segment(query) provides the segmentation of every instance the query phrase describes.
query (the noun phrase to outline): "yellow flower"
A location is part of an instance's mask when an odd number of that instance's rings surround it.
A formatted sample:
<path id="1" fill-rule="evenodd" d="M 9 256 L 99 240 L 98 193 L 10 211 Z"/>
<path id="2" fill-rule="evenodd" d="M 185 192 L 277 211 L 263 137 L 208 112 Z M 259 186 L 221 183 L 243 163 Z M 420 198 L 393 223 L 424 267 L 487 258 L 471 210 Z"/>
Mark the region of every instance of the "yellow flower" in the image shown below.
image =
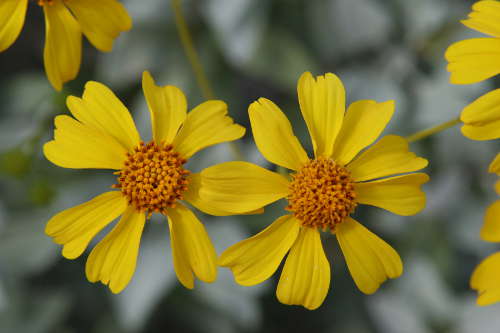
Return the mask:
<path id="1" fill-rule="evenodd" d="M 500 251 L 484 259 L 473 272 L 470 283 L 472 289 L 478 290 L 479 296 L 477 300 L 477 305 L 488 305 L 500 301 L 500 284 L 497 279 L 500 275 Z M 484 222 L 480 235 L 483 240 L 490 242 L 500 242 L 500 200 L 496 200 L 486 211 Z M 496 157 L 490 165 L 489 172 L 500 175 L 500 153 Z M 500 195 L 500 179 L 495 186 L 496 193 Z"/>
<path id="2" fill-rule="evenodd" d="M 470 139 L 477 140 L 488 140 L 500 138 L 500 89 L 496 89 L 480 97 L 463 109 L 460 118 L 464 125 L 461 129 L 463 135 Z"/>
<path id="3" fill-rule="evenodd" d="M 359 152 L 376 141 L 394 113 L 394 101 L 379 103 L 367 99 L 351 104 L 345 116 L 345 92 L 341 81 L 331 73 L 315 78 L 308 72 L 302 75 L 298 83 L 298 94 L 301 110 L 313 142 L 315 158 L 311 160 L 293 132 L 290 123 L 278 106 L 263 97 L 249 106 L 249 112 L 254 138 L 258 148 L 268 161 L 292 170 L 291 179 L 246 162 L 229 162 L 208 168 L 200 173 L 198 194 L 191 204 L 227 209 L 235 213 L 255 210 L 282 198 L 287 198 L 289 214 L 280 217 L 262 232 L 227 249 L 219 259 L 219 264 L 232 270 L 238 283 L 245 286 L 255 285 L 269 278 L 277 269 L 284 257 L 288 254 L 277 289 L 277 297 L 282 303 L 300 305 L 314 310 L 322 304 L 330 286 L 330 267 L 322 247 L 319 230 L 329 231 L 336 235 L 355 283 L 362 292 L 371 294 L 388 278 L 395 278 L 402 274 L 402 261 L 394 249 L 350 216 L 359 204 L 374 205 L 404 216 L 415 214 L 425 207 L 425 195 L 419 187 L 430 179 L 423 173 L 406 174 L 426 167 L 427 161 L 408 151 L 408 143 L 404 138 L 392 135 L 383 137 L 369 148 Z"/>
<path id="4" fill-rule="evenodd" d="M 493 37 L 494 38 L 478 38 L 465 40 L 457 42 L 451 45 L 446 52 L 445 56 L 448 62 L 448 70 L 451 74 L 450 82 L 456 84 L 469 84 L 479 82 L 494 76 L 500 73 L 500 1 L 485 0 L 476 2 L 472 7 L 473 11 L 469 14 L 469 18 L 461 22 L 466 26 Z"/>
<path id="5" fill-rule="evenodd" d="M 64 83 L 73 79 L 77 76 L 81 61 L 82 32 L 96 48 L 104 52 L 111 51 L 114 39 L 123 31 L 129 30 L 132 24 L 131 19 L 123 5 L 116 0 L 39 0 L 38 4 L 44 9 L 46 30 L 45 34 L 44 65 L 49 81 L 56 90 L 60 91 Z M 0 5 L 0 53 L 12 45 L 19 35 L 23 27 L 29 0 L 1 0 Z"/>
<path id="6" fill-rule="evenodd" d="M 68 108 L 76 119 L 66 115 L 56 116 L 55 123 L 54 140 L 44 144 L 44 155 L 53 163 L 64 168 L 95 168 L 116 170 L 117 182 L 113 187 L 120 190 L 104 193 L 85 203 L 61 212 L 53 217 L 46 226 L 46 233 L 63 246 L 62 255 L 69 259 L 77 258 L 82 254 L 93 237 L 121 214 L 121 219 L 111 232 L 92 250 L 86 264 L 86 274 L 89 281 L 94 282 L 100 281 L 116 293 L 122 291 L 130 281 L 135 269 L 141 234 L 147 217 L 154 212 L 162 213 L 168 217 L 175 270 L 179 280 L 186 288 L 194 288 L 194 275 L 206 283 L 216 280 L 216 253 L 205 229 L 195 215 L 180 200 L 190 201 L 187 192 L 197 192 L 196 174 L 192 174 L 183 167 L 186 161 L 198 151 L 214 144 L 238 139 L 244 135 L 245 129 L 235 123 L 227 114 L 227 106 L 224 102 L 215 100 L 204 102 L 187 114 L 187 101 L 182 91 L 173 86 L 157 87 L 149 73 L 145 72 L 143 76 L 143 89 L 152 118 L 153 141 L 146 143 L 142 142 L 129 112 L 111 90 L 98 82 L 87 82 L 82 98 L 71 96 L 67 99 Z M 209 207 L 199 207 L 203 211 L 220 215 L 230 215 L 228 211 Z"/>

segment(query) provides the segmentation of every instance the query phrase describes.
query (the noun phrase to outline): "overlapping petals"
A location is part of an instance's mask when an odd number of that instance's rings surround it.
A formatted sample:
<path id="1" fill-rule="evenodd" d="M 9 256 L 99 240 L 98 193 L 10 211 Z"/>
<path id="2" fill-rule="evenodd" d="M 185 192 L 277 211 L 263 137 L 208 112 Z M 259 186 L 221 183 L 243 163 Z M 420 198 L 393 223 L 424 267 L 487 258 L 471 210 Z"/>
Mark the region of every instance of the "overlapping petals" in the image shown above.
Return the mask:
<path id="1" fill-rule="evenodd" d="M 53 163 L 59 166 L 67 168 L 86 168 L 113 169 L 117 170 L 122 168 L 126 156 L 127 150 L 117 141 L 112 136 L 93 127 L 84 124 L 68 116 L 63 115 L 55 118 L 54 140 L 45 144 L 43 148 L 45 157 Z"/>
<path id="2" fill-rule="evenodd" d="M 277 297 L 282 303 L 290 305 L 302 305 L 309 310 L 313 310 L 319 307 L 323 302 L 328 292 L 330 285 L 330 266 L 323 249 L 319 232 L 311 228 L 301 228 L 300 232 L 287 257 L 278 285 L 276 293 Z"/>
<path id="3" fill-rule="evenodd" d="M 97 244 L 90 254 L 86 264 L 86 274 L 89 281 L 94 282 L 100 281 L 104 284 L 109 286 L 110 290 L 114 293 L 119 293 L 127 286 L 135 270 L 139 248 L 140 240 L 145 223 L 145 214 L 137 211 L 132 207 L 128 207 L 119 222 L 105 238 Z"/>
<path id="4" fill-rule="evenodd" d="M 46 28 L 44 54 L 44 63 L 47 76 L 54 88 L 59 91 L 62 89 L 62 85 L 66 82 L 72 80 L 76 77 L 80 67 L 82 40 L 81 29 L 78 23 L 71 13 L 60 0 L 55 0 L 53 4 L 43 7 L 45 15 L 45 22 Z"/>
<path id="5" fill-rule="evenodd" d="M 219 215 L 240 214 L 253 211 L 282 198 L 288 194 L 288 188 L 289 182 L 285 177 L 250 163 L 236 161 L 223 163 L 204 169 L 200 174 L 192 174 L 189 178 L 191 186 L 185 194 L 185 200 L 197 208 L 210 214 Z M 209 207 L 210 211 L 204 208 Z M 223 214 L 216 214 L 221 211 Z"/>
<path id="6" fill-rule="evenodd" d="M 498 276 L 500 276 L 500 252 L 497 252 L 484 259 L 473 272 L 470 283 L 471 288 L 477 290 L 479 295 L 476 303 L 483 306 L 492 304 L 500 301 L 500 286 L 498 282 Z"/>
<path id="7" fill-rule="evenodd" d="M 305 72 L 299 79 L 297 88 L 300 107 L 303 116 L 307 125 L 312 141 L 316 157 L 323 156 L 328 157 L 332 155 L 335 140 L 342 126 L 345 109 L 345 90 L 343 85 L 339 78 L 332 73 L 328 73 L 323 76 L 318 76 L 315 80 L 310 72 Z"/>
<path id="8" fill-rule="evenodd" d="M 194 275 L 201 280 L 205 282 L 211 282 L 215 281 L 217 276 L 216 261 L 216 253 L 214 248 L 204 227 L 192 212 L 183 205 L 178 203 L 177 207 L 168 211 L 171 244 L 172 246 L 173 258 L 175 271 L 180 282 L 187 288 L 192 289 L 194 286 Z"/>
<path id="9" fill-rule="evenodd" d="M 0 2 L 0 52 L 4 51 L 12 45 L 15 41 L 19 35 L 21 31 L 24 24 L 28 2 L 28 0 L 4 0 Z"/>
<path id="10" fill-rule="evenodd" d="M 490 35 L 494 37 L 500 38 L 500 3 L 497 1 L 491 0 L 477 1 L 472 7 L 472 11 L 469 15 L 468 19 L 462 21 L 463 24 L 470 28 L 486 34 Z"/>

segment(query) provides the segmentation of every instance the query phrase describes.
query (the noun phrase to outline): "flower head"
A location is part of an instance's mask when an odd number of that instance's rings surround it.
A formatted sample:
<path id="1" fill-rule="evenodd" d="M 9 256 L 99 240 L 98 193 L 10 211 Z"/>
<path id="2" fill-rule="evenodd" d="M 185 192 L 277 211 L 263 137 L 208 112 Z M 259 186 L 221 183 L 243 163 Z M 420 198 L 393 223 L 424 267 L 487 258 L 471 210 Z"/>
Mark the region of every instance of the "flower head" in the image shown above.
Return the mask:
<path id="1" fill-rule="evenodd" d="M 227 115 L 227 106 L 224 102 L 215 100 L 204 102 L 187 114 L 187 102 L 183 92 L 173 86 L 157 87 L 149 73 L 145 72 L 143 78 L 143 88 L 152 118 L 153 140 L 147 143 L 141 141 L 130 113 L 110 89 L 97 82 L 87 82 L 82 98 L 71 96 L 66 100 L 73 117 L 62 115 L 55 118 L 54 140 L 44 144 L 44 155 L 53 163 L 64 168 L 94 168 L 115 170 L 116 182 L 112 187 L 119 190 L 106 192 L 85 203 L 58 213 L 47 223 L 46 232 L 57 243 L 63 245 L 62 255 L 70 260 L 79 257 L 87 247 L 92 238 L 121 214 L 121 219 L 113 229 L 91 252 L 86 265 L 86 275 L 90 282 L 100 281 L 109 286 L 112 292 L 118 293 L 126 287 L 134 273 L 141 235 L 147 218 L 153 213 L 163 213 L 168 219 L 175 271 L 181 283 L 188 288 L 194 288 L 194 275 L 206 283 L 216 280 L 216 253 L 205 229 L 195 215 L 181 200 L 190 201 L 189 192 L 198 192 L 197 174 L 188 172 L 184 165 L 195 153 L 211 145 L 240 138 L 245 132 L 244 128 L 234 123 Z M 219 215 L 230 215 L 228 211 L 207 206 L 199 207 L 202 211 Z"/>
<path id="2" fill-rule="evenodd" d="M 446 52 L 445 56 L 448 62 L 448 70 L 451 74 L 450 81 L 455 84 L 469 84 L 479 82 L 494 76 L 500 73 L 500 2 L 492 0 L 483 0 L 475 3 L 472 8 L 473 10 L 469 15 L 468 19 L 461 22 L 470 28 L 491 36 L 493 38 L 478 38 L 465 40 L 457 42 L 451 45 Z"/>
<path id="3" fill-rule="evenodd" d="M 310 73 L 304 73 L 297 84 L 300 107 L 310 133 L 314 150 L 314 157 L 310 158 L 294 134 L 290 123 L 279 107 L 263 97 L 249 106 L 249 113 L 254 137 L 258 148 L 265 158 L 282 167 L 292 170 L 290 179 L 249 163 L 229 162 L 205 169 L 198 180 L 200 185 L 194 205 L 224 208 L 236 213 L 255 210 L 282 198 L 287 198 L 289 213 L 279 218 L 257 235 L 231 246 L 220 257 L 219 264 L 231 268 L 239 285 L 256 285 L 269 278 L 277 269 L 284 257 L 288 254 L 277 289 L 277 297 L 282 303 L 300 305 L 312 310 L 319 307 L 326 296 L 330 285 L 330 267 L 323 249 L 319 231 L 324 230 L 336 235 L 354 281 L 362 292 L 371 294 L 388 278 L 397 278 L 402 272 L 402 260 L 393 248 L 351 217 L 352 213 L 362 204 L 377 206 L 400 215 L 414 215 L 425 206 L 425 196 L 419 186 L 428 181 L 428 175 L 421 173 L 407 174 L 425 167 L 428 162 L 408 151 L 408 141 L 398 136 L 385 136 L 366 150 L 360 152 L 374 142 L 386 126 L 394 112 L 394 103 L 390 101 L 381 103 L 365 99 L 351 104 L 345 114 L 345 92 L 342 83 L 334 74 L 328 73 L 315 79 Z"/>
<path id="4" fill-rule="evenodd" d="M 44 64 L 49 81 L 56 90 L 60 91 L 64 83 L 73 79 L 77 76 L 81 61 L 82 32 L 96 48 L 104 52 L 111 51 L 114 39 L 122 32 L 130 29 L 132 25 L 131 19 L 123 5 L 116 0 L 37 0 L 38 5 L 42 7 L 45 15 L 45 35 Z M 4 51 L 13 44 L 19 35 L 23 27 L 29 0 L 2 0 L 0 4 L 0 52 Z"/>
<path id="5" fill-rule="evenodd" d="M 500 251 L 484 259 L 473 272 L 470 283 L 472 289 L 478 290 L 479 296 L 476 303 L 479 305 L 489 305 L 500 301 L 500 285 L 498 282 L 498 277 L 500 274 Z M 490 205 L 487 210 L 485 215 L 484 222 L 480 235 L 483 240 L 490 242 L 500 242 L 500 200 L 498 200 Z M 500 176 L 500 153 L 496 157 L 490 165 L 489 171 Z M 497 181 L 495 188 L 497 194 L 500 194 L 500 181 Z"/>

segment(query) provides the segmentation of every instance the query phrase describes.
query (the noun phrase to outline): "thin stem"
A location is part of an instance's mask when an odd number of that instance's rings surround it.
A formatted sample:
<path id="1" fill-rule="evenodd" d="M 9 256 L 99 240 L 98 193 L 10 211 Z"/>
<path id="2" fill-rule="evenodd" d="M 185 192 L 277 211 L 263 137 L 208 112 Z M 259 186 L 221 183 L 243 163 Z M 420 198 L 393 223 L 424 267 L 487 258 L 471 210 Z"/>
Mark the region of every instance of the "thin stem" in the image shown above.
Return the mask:
<path id="1" fill-rule="evenodd" d="M 180 39 L 191 66 L 196 77 L 197 83 L 205 99 L 207 100 L 216 99 L 212 88 L 197 54 L 187 25 L 182 10 L 180 0 L 171 0 L 171 4 L 173 10 Z M 244 160 L 244 157 L 235 141 L 229 143 L 233 156 L 238 160 Z"/>
<path id="2" fill-rule="evenodd" d="M 180 0 L 171 0 L 171 3 L 174 13 L 179 36 L 186 54 L 196 77 L 197 82 L 200 88 L 205 99 L 209 100 L 214 98 L 214 94 L 210 84 L 207 78 L 196 51 L 188 28 L 184 17 L 182 11 Z"/>
<path id="3" fill-rule="evenodd" d="M 451 120 L 443 123 L 424 130 L 415 133 L 405 138 L 411 143 L 412 142 L 418 141 L 442 131 L 454 126 L 460 123 L 461 122 L 459 117 L 456 118 Z"/>

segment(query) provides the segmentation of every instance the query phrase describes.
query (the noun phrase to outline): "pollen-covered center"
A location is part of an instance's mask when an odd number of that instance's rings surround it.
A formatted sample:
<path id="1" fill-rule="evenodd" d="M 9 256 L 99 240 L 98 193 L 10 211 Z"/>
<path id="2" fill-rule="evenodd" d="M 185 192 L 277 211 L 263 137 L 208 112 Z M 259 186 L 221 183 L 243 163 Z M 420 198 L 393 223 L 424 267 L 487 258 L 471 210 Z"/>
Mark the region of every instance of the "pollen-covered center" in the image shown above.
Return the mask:
<path id="1" fill-rule="evenodd" d="M 37 2 L 39 6 L 49 5 L 53 5 L 55 0 L 38 0 Z"/>
<path id="2" fill-rule="evenodd" d="M 120 188 L 130 204 L 134 206 L 140 211 L 147 212 L 149 217 L 153 212 L 165 213 L 167 209 L 175 207 L 177 200 L 181 200 L 183 192 L 187 190 L 188 181 L 187 176 L 190 172 L 182 167 L 187 161 L 174 151 L 171 145 L 160 146 L 153 142 L 146 144 L 142 142 L 132 153 L 127 153 L 127 157 L 122 170 L 114 173 L 118 175 L 118 184 L 113 185 L 114 188 Z"/>
<path id="3" fill-rule="evenodd" d="M 347 169 L 337 164 L 333 160 L 323 157 L 319 157 L 305 165 L 297 172 L 292 175 L 292 181 L 289 186 L 290 192 L 287 198 L 289 203 L 286 209 L 292 212 L 296 218 L 300 220 L 303 226 L 320 228 L 324 231 L 329 228 L 334 233 L 336 225 L 342 222 L 346 217 L 352 213 L 357 205 L 353 182 Z"/>

